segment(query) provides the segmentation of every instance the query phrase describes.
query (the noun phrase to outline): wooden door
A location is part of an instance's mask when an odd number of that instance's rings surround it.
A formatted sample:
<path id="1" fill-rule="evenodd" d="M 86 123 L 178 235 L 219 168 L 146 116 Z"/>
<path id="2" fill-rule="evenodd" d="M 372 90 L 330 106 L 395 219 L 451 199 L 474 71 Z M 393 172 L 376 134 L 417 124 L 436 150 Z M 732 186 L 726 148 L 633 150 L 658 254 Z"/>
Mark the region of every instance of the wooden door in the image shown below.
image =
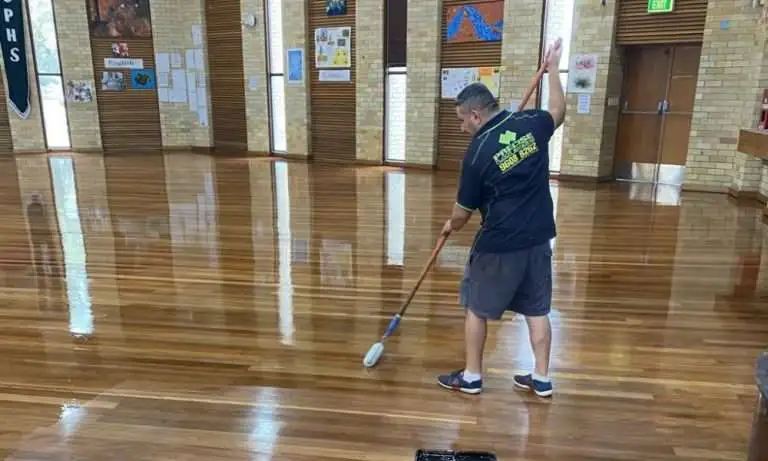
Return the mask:
<path id="1" fill-rule="evenodd" d="M 662 126 L 662 105 L 665 98 L 667 81 L 671 60 L 671 54 L 668 47 L 654 46 L 626 48 L 625 57 L 622 109 L 619 118 L 616 153 L 617 176 L 623 177 L 630 164 L 656 164 L 657 160 Z"/>
<path id="2" fill-rule="evenodd" d="M 661 148 L 660 152 L 659 163 L 663 165 L 675 165 L 684 166 L 686 162 L 693 109 L 694 105 L 701 48 L 700 44 L 689 46 L 676 46 L 672 51 L 672 63 L 668 86 L 666 101 L 663 106 Z"/>

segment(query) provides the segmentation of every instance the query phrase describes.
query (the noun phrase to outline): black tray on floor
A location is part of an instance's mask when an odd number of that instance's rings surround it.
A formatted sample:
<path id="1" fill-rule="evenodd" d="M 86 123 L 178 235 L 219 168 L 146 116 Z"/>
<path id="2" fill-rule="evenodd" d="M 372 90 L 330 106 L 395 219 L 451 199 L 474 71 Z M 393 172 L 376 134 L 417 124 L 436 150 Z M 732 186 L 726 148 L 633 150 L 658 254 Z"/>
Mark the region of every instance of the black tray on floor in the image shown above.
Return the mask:
<path id="1" fill-rule="evenodd" d="M 415 461 L 497 461 L 496 457 L 493 453 L 476 451 L 453 451 L 431 450 L 417 450 Z"/>

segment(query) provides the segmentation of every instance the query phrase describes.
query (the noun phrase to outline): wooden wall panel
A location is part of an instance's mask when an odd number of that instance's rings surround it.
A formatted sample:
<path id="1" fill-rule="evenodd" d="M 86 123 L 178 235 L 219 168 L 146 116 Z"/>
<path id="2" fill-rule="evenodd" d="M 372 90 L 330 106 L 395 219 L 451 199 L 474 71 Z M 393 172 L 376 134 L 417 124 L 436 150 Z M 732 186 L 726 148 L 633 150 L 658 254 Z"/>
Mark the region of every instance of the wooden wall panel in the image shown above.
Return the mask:
<path id="1" fill-rule="evenodd" d="M 0 74 L 0 151 L 0 155 L 7 153 L 11 153 L 13 150 L 13 145 L 10 127 L 6 92 L 5 91 L 5 77 Z"/>
<path id="2" fill-rule="evenodd" d="M 116 42 L 127 42 L 131 58 L 141 58 L 144 62 L 144 68 L 155 69 L 153 38 L 119 39 L 91 37 L 91 44 L 96 90 L 104 153 L 124 153 L 140 151 L 159 151 L 162 147 L 162 141 L 157 90 L 139 90 L 131 89 L 131 69 L 104 69 L 104 59 L 112 57 L 112 44 Z M 101 81 L 104 71 L 123 73 L 127 87 L 125 91 L 103 91 Z"/>
<path id="3" fill-rule="evenodd" d="M 651 14 L 647 13 L 647 0 L 620 0 L 616 30 L 617 45 L 648 44 L 698 43 L 702 43 L 708 0 L 676 0 L 674 11 L 670 13 Z"/>
<path id="4" fill-rule="evenodd" d="M 242 37 L 241 10 L 240 0 L 206 0 L 205 7 L 207 40 L 208 44 L 208 65 L 213 71 L 209 72 L 211 99 L 211 113 L 214 148 L 218 151 L 235 153 L 247 150 L 247 125 Z"/>
<path id="5" fill-rule="evenodd" d="M 357 41 L 356 24 L 356 0 L 347 0 L 347 14 L 340 16 L 325 16 L 325 0 L 309 0 L 309 27 L 307 35 L 308 49 L 308 60 L 310 64 L 310 87 L 311 107 L 310 124 L 311 130 L 310 153 L 315 160 L 338 162 L 353 162 L 356 157 L 356 52 Z M 319 72 L 315 65 L 314 30 L 323 27 L 351 27 L 351 74 L 349 82 L 322 82 L 318 80 Z"/>
<path id="6" fill-rule="evenodd" d="M 456 116 L 454 100 L 440 100 L 438 116 L 437 165 L 439 169 L 458 170 L 462 159 L 471 139 L 470 135 L 461 132 L 460 123 Z M 447 27 L 443 18 L 442 22 L 441 35 L 441 68 L 499 66 L 501 65 L 501 50 L 502 42 L 476 42 L 450 43 L 445 40 Z M 476 0 L 444 0 L 443 5 L 448 6 L 466 4 L 481 3 Z M 444 18 L 444 9 L 437 13 Z"/>

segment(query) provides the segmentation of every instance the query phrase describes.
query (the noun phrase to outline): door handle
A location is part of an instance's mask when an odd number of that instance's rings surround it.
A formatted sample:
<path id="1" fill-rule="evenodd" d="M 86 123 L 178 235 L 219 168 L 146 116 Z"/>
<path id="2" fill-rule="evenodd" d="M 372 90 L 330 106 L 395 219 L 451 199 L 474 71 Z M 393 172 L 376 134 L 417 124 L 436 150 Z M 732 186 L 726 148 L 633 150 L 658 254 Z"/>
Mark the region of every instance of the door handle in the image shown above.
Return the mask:
<path id="1" fill-rule="evenodd" d="M 657 114 L 661 114 L 663 113 L 663 109 L 664 105 L 663 106 L 663 101 L 659 100 L 657 104 Z"/>
<path id="2" fill-rule="evenodd" d="M 670 105 L 669 101 L 665 99 L 663 102 L 662 107 L 663 114 L 664 113 L 668 113 L 670 109 Z"/>

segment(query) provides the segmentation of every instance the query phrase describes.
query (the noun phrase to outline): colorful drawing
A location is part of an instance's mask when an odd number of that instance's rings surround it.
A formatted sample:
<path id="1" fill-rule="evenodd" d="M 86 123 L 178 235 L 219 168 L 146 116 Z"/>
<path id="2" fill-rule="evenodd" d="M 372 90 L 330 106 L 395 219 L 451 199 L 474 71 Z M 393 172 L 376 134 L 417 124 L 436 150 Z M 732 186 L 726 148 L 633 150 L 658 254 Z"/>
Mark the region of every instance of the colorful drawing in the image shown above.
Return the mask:
<path id="1" fill-rule="evenodd" d="M 104 71 L 102 78 L 102 91 L 123 91 L 126 89 L 126 85 L 123 72 L 112 72 Z"/>
<path id="2" fill-rule="evenodd" d="M 569 68 L 567 90 L 568 93 L 584 94 L 591 94 L 595 92 L 595 84 L 597 76 L 598 56 L 593 54 L 586 54 L 584 55 L 575 55 L 571 56 Z"/>
<path id="3" fill-rule="evenodd" d="M 149 0 L 87 0 L 90 32 L 93 37 L 108 38 L 127 38 L 150 37 L 152 32 L 150 17 L 150 9 Z"/>
<path id="4" fill-rule="evenodd" d="M 351 67 L 351 27 L 334 27 L 332 28 L 319 28 L 315 30 L 315 67 L 319 69 L 324 68 L 347 68 Z"/>
<path id="5" fill-rule="evenodd" d="M 144 69 L 140 70 L 132 70 L 131 75 L 132 89 L 141 90 L 151 90 L 156 88 L 156 83 L 155 74 L 153 69 Z"/>
<path id="6" fill-rule="evenodd" d="M 499 0 L 489 1 L 445 7 L 444 16 L 446 27 L 445 41 L 450 42 L 479 42 L 498 41 L 502 40 L 504 9 L 504 0 Z"/>
<path id="7" fill-rule="evenodd" d="M 112 56 L 115 58 L 129 58 L 130 56 L 128 45 L 126 42 L 118 42 L 112 44 Z"/>
<path id="8" fill-rule="evenodd" d="M 326 15 L 329 16 L 345 15 L 347 12 L 347 0 L 326 0 Z"/>
<path id="9" fill-rule="evenodd" d="M 66 102 L 89 103 L 93 101 L 93 94 L 94 94 L 92 81 L 85 80 L 81 81 L 70 80 L 66 82 L 65 93 Z"/>

